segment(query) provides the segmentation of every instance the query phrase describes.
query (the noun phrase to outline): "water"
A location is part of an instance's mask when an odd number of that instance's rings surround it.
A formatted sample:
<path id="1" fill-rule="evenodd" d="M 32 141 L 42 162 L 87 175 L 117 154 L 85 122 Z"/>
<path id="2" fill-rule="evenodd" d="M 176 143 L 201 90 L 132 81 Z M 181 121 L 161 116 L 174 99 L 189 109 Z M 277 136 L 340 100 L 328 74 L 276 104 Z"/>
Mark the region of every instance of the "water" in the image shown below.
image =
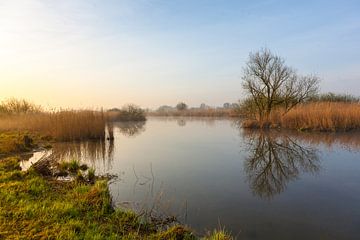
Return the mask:
<path id="1" fill-rule="evenodd" d="M 360 133 L 345 134 L 280 132 L 275 131 L 267 132 L 242 130 L 235 121 L 224 119 L 151 118 L 145 123 L 116 123 L 114 127 L 115 141 L 102 143 L 91 142 L 55 145 L 52 152 L 63 152 L 62 158 L 79 158 L 96 168 L 98 174 L 115 174 L 119 177 L 111 182 L 110 189 L 115 205 L 134 209 L 139 212 L 145 211 L 158 216 L 176 215 L 181 222 L 188 225 L 200 234 L 212 229 L 222 226 L 239 239 L 360 239 Z"/>

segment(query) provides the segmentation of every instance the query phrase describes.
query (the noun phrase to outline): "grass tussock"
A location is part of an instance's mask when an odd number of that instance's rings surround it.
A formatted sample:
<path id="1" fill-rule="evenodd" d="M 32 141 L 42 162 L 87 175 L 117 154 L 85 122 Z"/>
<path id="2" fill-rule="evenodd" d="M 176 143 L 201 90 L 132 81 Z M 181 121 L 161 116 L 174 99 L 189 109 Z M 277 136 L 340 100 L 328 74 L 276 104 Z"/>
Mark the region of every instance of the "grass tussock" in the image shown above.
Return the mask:
<path id="1" fill-rule="evenodd" d="M 328 102 L 313 102 L 311 103 L 301 104 L 284 115 L 282 110 L 274 111 L 269 118 L 269 119 L 261 123 L 256 120 L 245 120 L 243 123 L 243 127 L 250 128 L 278 128 L 295 129 L 305 131 L 305 130 L 320 131 L 348 131 L 360 129 L 360 103 Z"/>
<path id="2" fill-rule="evenodd" d="M 33 113 L 29 114 L 6 114 L 0 115 L 0 131 L 26 131 L 35 132 L 45 136 L 48 136 L 56 140 L 63 141 L 81 140 L 90 139 L 100 139 L 105 137 L 105 127 L 106 123 L 104 115 L 102 112 L 89 110 L 81 110 L 77 111 L 73 110 L 62 110 L 63 111 Z"/>

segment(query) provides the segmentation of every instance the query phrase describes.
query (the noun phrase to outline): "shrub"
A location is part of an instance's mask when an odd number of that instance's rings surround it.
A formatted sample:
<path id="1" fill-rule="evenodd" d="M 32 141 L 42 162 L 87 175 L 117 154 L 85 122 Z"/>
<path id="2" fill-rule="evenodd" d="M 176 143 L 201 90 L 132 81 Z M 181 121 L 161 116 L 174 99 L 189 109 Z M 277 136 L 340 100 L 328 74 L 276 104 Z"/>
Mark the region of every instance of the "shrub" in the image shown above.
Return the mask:
<path id="1" fill-rule="evenodd" d="M 144 110 L 137 106 L 132 104 L 128 104 L 130 105 L 126 105 L 120 109 L 114 108 L 107 111 L 107 117 L 108 121 L 145 121 L 146 119 Z"/>

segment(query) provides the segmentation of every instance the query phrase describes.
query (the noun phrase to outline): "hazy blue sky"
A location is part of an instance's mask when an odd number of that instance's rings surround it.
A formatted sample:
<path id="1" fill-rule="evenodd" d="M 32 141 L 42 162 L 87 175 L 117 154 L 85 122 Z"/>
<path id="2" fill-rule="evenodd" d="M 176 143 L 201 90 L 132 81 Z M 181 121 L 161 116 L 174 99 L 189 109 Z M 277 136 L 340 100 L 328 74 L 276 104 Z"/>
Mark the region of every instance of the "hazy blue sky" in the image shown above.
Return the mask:
<path id="1" fill-rule="evenodd" d="M 272 0 L 256 1 L 204 1 L 200 0 L 166 1 L 137 0 L 119 1 L 84 1 L 64 0 L 58 1 L 0 0 L 0 100 L 9 97 L 23 97 L 48 106 L 95 107 L 110 107 L 132 102 L 145 107 L 156 107 L 162 104 L 174 105 L 181 100 L 193 105 L 198 105 L 203 102 L 212 105 L 235 101 L 242 97 L 241 82 L 242 69 L 250 52 L 266 47 L 285 58 L 288 63 L 302 73 L 316 73 L 322 78 L 321 91 L 329 91 L 359 94 L 360 86 L 360 1 L 276 1 Z"/>

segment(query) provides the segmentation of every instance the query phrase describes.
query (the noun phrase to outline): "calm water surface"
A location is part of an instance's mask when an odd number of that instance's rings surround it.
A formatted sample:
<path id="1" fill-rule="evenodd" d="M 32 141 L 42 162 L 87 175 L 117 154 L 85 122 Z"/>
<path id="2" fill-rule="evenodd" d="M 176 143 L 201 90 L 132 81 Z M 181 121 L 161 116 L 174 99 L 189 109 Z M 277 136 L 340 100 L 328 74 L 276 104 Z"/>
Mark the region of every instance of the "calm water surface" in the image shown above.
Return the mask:
<path id="1" fill-rule="evenodd" d="M 151 118 L 145 123 L 115 123 L 114 128 L 115 141 L 102 144 L 92 142 L 79 144 L 58 144 L 52 150 L 66 153 L 63 157 L 72 158 L 76 156 L 96 168 L 97 173 L 115 174 L 119 177 L 110 183 L 110 190 L 115 204 L 120 207 L 128 207 L 140 211 L 147 211 L 159 216 L 176 215 L 181 222 L 187 224 L 201 234 L 211 229 L 223 226 L 239 239 L 360 239 L 360 134 L 336 134 L 314 133 L 245 131 L 239 128 L 236 122 L 227 119 Z"/>

